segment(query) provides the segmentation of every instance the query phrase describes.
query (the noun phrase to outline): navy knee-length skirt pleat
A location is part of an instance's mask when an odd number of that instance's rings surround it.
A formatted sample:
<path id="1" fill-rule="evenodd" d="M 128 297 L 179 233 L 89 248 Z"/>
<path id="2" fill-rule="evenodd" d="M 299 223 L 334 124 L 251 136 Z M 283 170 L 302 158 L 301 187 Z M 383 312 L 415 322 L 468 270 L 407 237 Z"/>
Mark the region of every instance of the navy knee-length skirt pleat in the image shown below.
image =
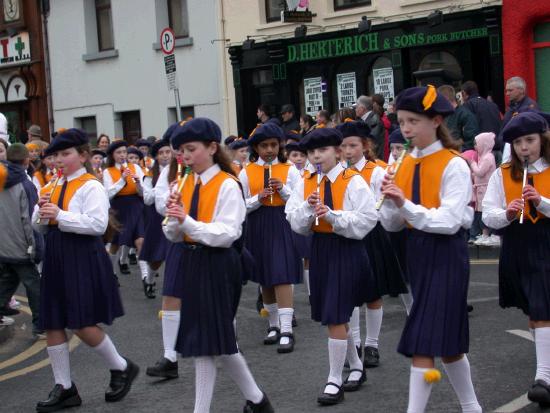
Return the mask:
<path id="1" fill-rule="evenodd" d="M 113 238 L 112 244 L 117 245 L 123 245 L 131 247 L 135 246 L 135 240 L 144 236 L 144 219 L 143 210 L 144 206 L 143 201 L 138 195 L 129 195 L 127 196 L 115 196 L 111 201 L 111 207 L 115 212 L 115 216 L 121 226 L 120 232 L 116 233 Z"/>
<path id="2" fill-rule="evenodd" d="M 183 280 L 181 271 L 183 264 L 184 242 L 176 243 L 169 242 L 165 264 L 163 287 L 162 295 L 172 297 L 181 298 L 183 293 Z"/>
<path id="3" fill-rule="evenodd" d="M 144 239 L 139 258 L 142 260 L 149 262 L 155 262 L 164 261 L 166 258 L 169 243 L 162 230 L 162 222 L 164 218 L 157 212 L 154 205 L 145 206 L 145 210 L 148 211 L 148 218 L 146 223 Z"/>

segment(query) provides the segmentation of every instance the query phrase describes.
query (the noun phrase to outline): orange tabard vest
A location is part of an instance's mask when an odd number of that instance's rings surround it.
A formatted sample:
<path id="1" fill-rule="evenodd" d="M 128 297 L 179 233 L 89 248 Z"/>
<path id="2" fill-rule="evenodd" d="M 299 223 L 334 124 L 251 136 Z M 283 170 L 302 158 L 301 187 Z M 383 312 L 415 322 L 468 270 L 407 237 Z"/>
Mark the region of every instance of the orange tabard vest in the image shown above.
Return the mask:
<path id="1" fill-rule="evenodd" d="M 343 210 L 344 195 L 351 178 L 355 175 L 359 175 L 359 173 L 350 169 L 346 169 L 341 172 L 333 183 L 331 183 L 331 191 L 333 203 L 333 210 Z M 312 193 L 317 191 L 317 174 L 306 173 L 304 177 L 304 200 L 306 200 Z M 319 225 L 312 224 L 311 231 L 325 233 L 332 233 L 333 231 L 332 225 L 322 218 L 319 221 Z M 325 181 L 329 178 L 325 176 L 322 180 L 320 186 L 320 197 L 324 202 L 324 189 Z"/>
<path id="2" fill-rule="evenodd" d="M 63 203 L 60 208 L 65 211 L 68 211 L 68 206 L 72 198 L 78 189 L 84 185 L 87 182 L 91 180 L 98 180 L 93 174 L 85 173 L 79 177 L 68 182 L 65 193 L 64 192 Z M 50 202 L 56 205 L 58 205 L 59 198 L 61 194 L 62 189 L 62 185 L 60 182 L 53 191 L 50 196 Z M 41 188 L 40 193 L 41 196 L 50 193 L 53 186 L 54 180 L 47 185 Z M 48 225 L 57 225 L 57 221 L 53 220 L 50 220 Z"/>
<path id="3" fill-rule="evenodd" d="M 507 205 L 514 200 L 522 197 L 522 181 L 516 181 L 512 179 L 511 172 L 511 165 L 507 163 L 502 165 L 501 164 L 501 169 L 503 180 L 503 186 Z M 550 197 L 550 168 L 548 168 L 541 173 L 533 174 L 528 174 L 528 178 L 532 178 L 533 182 L 533 185 L 542 197 Z M 526 201 L 524 205 L 524 219 L 528 219 L 535 224 L 540 219 L 548 218 L 537 210 L 536 217 L 531 217 L 530 212 L 530 207 L 529 202 Z M 518 211 L 518 218 L 520 214 Z"/>
<path id="4" fill-rule="evenodd" d="M 361 171 L 358 171 L 360 174 L 365 180 L 370 187 L 370 183 L 373 172 L 376 167 L 379 166 L 378 164 L 370 161 L 367 161 L 367 162 Z M 351 168 L 351 169 L 355 171 L 356 169 L 355 167 Z"/>
<path id="5" fill-rule="evenodd" d="M 374 163 L 378 166 L 379 166 L 385 169 L 388 165 L 387 163 L 379 159 L 375 159 Z"/>
<path id="6" fill-rule="evenodd" d="M 132 178 L 129 175 L 126 179 L 126 184 L 115 196 L 125 196 L 137 194 L 137 188 L 136 184 Z M 122 176 L 121 170 L 113 166 L 106 169 L 109 173 L 114 183 L 116 183 Z M 131 173 L 136 174 L 136 169 L 134 164 L 128 163 L 128 168 L 133 172 Z"/>
<path id="7" fill-rule="evenodd" d="M 440 197 L 440 192 L 441 182 L 444 171 L 450 160 L 459 155 L 457 152 L 444 148 L 432 154 L 421 158 L 413 158 L 410 154 L 406 155 L 398 171 L 395 176 L 395 184 L 403 190 L 406 199 L 412 200 L 413 180 L 415 165 L 420 163 L 420 204 L 428 209 L 440 207 L 441 202 Z"/>
<path id="8" fill-rule="evenodd" d="M 222 185 L 227 179 L 231 179 L 236 180 L 236 178 L 229 174 L 223 171 L 220 171 L 205 184 L 201 183 L 199 194 L 199 200 L 196 220 L 201 222 L 208 223 L 212 222 L 214 211 L 217 201 L 219 192 Z M 194 174 L 190 174 L 183 187 L 181 195 L 181 201 L 185 208 L 188 214 L 191 206 L 192 197 L 195 185 L 195 179 Z M 187 242 L 195 242 L 185 234 L 184 241 Z"/>
<path id="9" fill-rule="evenodd" d="M 250 192 L 252 196 L 259 194 L 264 188 L 264 169 L 268 169 L 268 164 L 261 166 L 256 163 L 252 163 L 245 167 L 245 168 L 249 183 Z M 286 183 L 289 169 L 291 165 L 287 163 L 280 163 L 272 165 L 272 178 L 280 179 L 285 185 Z M 263 206 L 284 206 L 285 202 L 281 197 L 279 193 L 275 192 L 273 195 L 273 201 L 272 203 L 269 196 L 260 200 Z"/>
<path id="10" fill-rule="evenodd" d="M 3 190 L 7 179 L 8 173 L 7 168 L 4 166 L 5 165 L 0 163 L 0 191 Z"/>
<path id="11" fill-rule="evenodd" d="M 51 181 L 54 176 L 51 172 L 44 174 L 40 171 L 36 171 L 33 175 L 35 177 L 36 177 L 41 187 L 42 187 Z"/>

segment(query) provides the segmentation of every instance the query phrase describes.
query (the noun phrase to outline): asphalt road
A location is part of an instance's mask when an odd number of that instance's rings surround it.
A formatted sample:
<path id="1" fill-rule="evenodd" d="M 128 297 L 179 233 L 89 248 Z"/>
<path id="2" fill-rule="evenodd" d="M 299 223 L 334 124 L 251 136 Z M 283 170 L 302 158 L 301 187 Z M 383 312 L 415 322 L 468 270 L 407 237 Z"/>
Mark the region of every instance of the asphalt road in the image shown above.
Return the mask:
<path id="1" fill-rule="evenodd" d="M 310 320 L 307 299 L 303 286 L 297 286 L 295 291 L 296 311 L 299 326 L 295 329 L 297 344 L 294 352 L 287 355 L 276 354 L 276 348 L 261 344 L 267 322 L 255 312 L 256 285 L 249 285 L 244 288 L 238 316 L 239 344 L 259 385 L 269 396 L 277 412 L 405 412 L 407 407 L 409 371 L 409 361 L 395 351 L 405 319 L 404 308 L 398 298 L 384 299 L 384 318 L 380 340 L 381 366 L 368 371 L 367 383 L 359 392 L 346 395 L 344 404 L 323 409 L 317 405 L 316 398 L 328 375 L 327 334 L 325 329 Z M 121 352 L 139 364 L 142 370 L 129 395 L 121 403 L 105 404 L 103 394 L 110 375 L 100 358 L 82 343 L 76 345 L 71 354 L 72 377 L 83 399 L 82 412 L 173 412 L 192 411 L 194 396 L 194 376 L 192 360 L 180 360 L 180 379 L 165 382 L 154 380 L 144 375 L 146 366 L 151 365 L 161 354 L 161 326 L 157 316 L 161 299 L 149 300 L 143 297 L 137 267 L 132 267 L 132 275 L 121 278 L 121 289 L 127 314 L 107 330 Z M 494 261 L 480 263 L 473 262 L 469 298 L 475 308 L 470 317 L 470 360 L 475 388 L 484 411 L 515 412 L 537 412 L 539 408 L 521 399 L 532 382 L 535 370 L 534 343 L 528 339 L 526 318 L 517 310 L 503 310 L 498 307 L 497 268 Z M 45 398 L 54 384 L 43 341 L 35 342 L 30 335 L 30 317 L 23 313 L 17 316 L 12 338 L 0 345 L 0 411 L 5 412 L 32 412 L 37 400 Z M 211 412 L 241 412 L 244 401 L 237 388 L 223 372 L 219 371 Z M 428 407 L 428 412 L 460 412 L 460 406 L 444 373 L 442 381 L 434 386 Z"/>

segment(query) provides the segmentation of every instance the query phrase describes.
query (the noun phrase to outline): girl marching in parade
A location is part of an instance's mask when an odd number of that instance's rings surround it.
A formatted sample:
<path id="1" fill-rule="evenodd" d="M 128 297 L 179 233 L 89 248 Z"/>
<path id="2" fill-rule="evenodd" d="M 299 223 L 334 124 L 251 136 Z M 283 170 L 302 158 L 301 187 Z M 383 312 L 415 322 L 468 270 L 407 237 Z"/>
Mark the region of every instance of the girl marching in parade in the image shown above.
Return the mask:
<path id="1" fill-rule="evenodd" d="M 364 364 L 367 368 L 379 366 L 379 357 L 378 342 L 383 316 L 383 304 L 382 299 L 383 295 L 395 295 L 407 292 L 400 266 L 388 235 L 379 223 L 368 233 L 364 240 L 374 276 L 366 292 L 365 300 L 367 304 L 366 319 L 366 335 L 364 353 Z M 370 149 L 367 140 L 370 134 L 370 129 L 365 122 L 346 120 L 336 127 L 343 134 L 343 141 L 341 146 L 343 159 L 351 169 L 360 173 L 372 190 L 376 197 L 380 197 L 380 188 L 385 174 L 384 169 L 375 162 L 374 155 Z M 360 315 L 360 308 L 355 308 L 350 324 L 359 356 L 362 352 L 359 323 Z M 367 154 L 367 159 L 363 154 Z"/>
<path id="2" fill-rule="evenodd" d="M 222 132 L 213 121 L 205 118 L 197 118 L 186 122 L 173 131 L 171 141 L 173 146 L 182 152 L 185 164 L 193 171 L 185 181 L 181 193 L 176 191 L 170 195 L 166 211 L 168 221 L 164 229 L 166 235 L 171 242 L 183 244 L 183 252 L 180 257 L 178 276 L 182 278 L 182 294 L 181 321 L 176 349 L 184 357 L 193 357 L 195 362 L 196 384 L 195 412 L 209 412 L 216 378 L 216 360 L 239 387 L 246 399 L 245 412 L 266 413 L 274 411 L 268 399 L 255 382 L 242 355 L 238 352 L 233 322 L 237 311 L 242 285 L 242 271 L 239 248 L 246 208 L 238 181 L 232 174 L 231 162 L 220 146 Z"/>
<path id="3" fill-rule="evenodd" d="M 283 130 L 273 122 L 268 122 L 257 127 L 251 134 L 248 140 L 251 163 L 238 175 L 245 195 L 248 215 L 245 245 L 255 260 L 256 268 L 250 279 L 261 285 L 264 307 L 269 315 L 269 324 L 268 333 L 264 340 L 264 345 L 278 344 L 277 352 L 282 353 L 293 352 L 295 341 L 292 328 L 293 310 L 293 284 L 300 284 L 302 270 L 300 260 L 295 250 L 290 226 L 285 218 L 284 207 L 300 177 L 297 169 L 287 162 L 281 143 L 286 139 Z"/>
<path id="4" fill-rule="evenodd" d="M 42 161 L 38 169 L 34 172 L 32 180 L 38 192 L 39 191 L 56 176 L 56 171 L 54 165 L 54 160 L 52 155 L 47 156 L 41 155 Z"/>
<path id="5" fill-rule="evenodd" d="M 504 308 L 511 307 L 520 308 L 529 318 L 529 324 L 533 331 L 537 363 L 535 381 L 528 393 L 528 399 L 545 407 L 550 406 L 550 261 L 548 257 L 548 247 L 550 243 L 550 132 L 549 123 L 550 115 L 531 112 L 525 112 L 513 117 L 503 130 L 503 140 L 512 146 L 511 162 L 503 164 L 491 176 L 482 205 L 482 220 L 488 227 L 502 230 L 502 240 L 499 264 L 499 284 L 500 306 Z"/>
<path id="6" fill-rule="evenodd" d="M 92 149 L 91 163 L 93 171 L 93 173 L 97 176 L 100 181 L 103 181 L 103 172 L 104 160 L 106 157 L 106 153 L 102 151 L 99 149 Z"/>
<path id="7" fill-rule="evenodd" d="M 328 326 L 329 335 L 328 344 L 330 371 L 326 386 L 317 399 L 320 404 L 335 404 L 343 401 L 345 391 L 357 391 L 366 379 L 365 371 L 356 350 L 351 332 L 347 326 L 354 308 L 364 302 L 364 292 L 367 287 L 370 269 L 368 257 L 362 240 L 375 225 L 377 220 L 374 195 L 364 180 L 358 173 L 342 167 L 338 161 L 343 136 L 339 130 L 327 128 L 319 128 L 306 135 L 300 145 L 307 150 L 309 161 L 316 166 L 317 172 L 305 176 L 296 187 L 286 207 L 287 218 L 293 230 L 303 235 L 313 234 L 310 264 L 310 296 L 312 319 Z M 347 379 L 342 382 L 342 371 L 347 356 L 351 370 Z"/>
<path id="8" fill-rule="evenodd" d="M 104 400 L 111 402 L 121 400 L 128 392 L 139 371 L 138 366 L 128 359 L 120 355 L 110 339 L 98 325 L 99 323 L 110 324 L 124 313 L 111 263 L 100 238 L 107 229 L 109 202 L 101 183 L 92 175 L 89 161 L 90 150 L 86 133 L 76 129 L 70 129 L 58 134 L 46 151 L 46 155 L 54 155 L 56 166 L 63 171 L 63 176 L 42 189 L 40 198 L 33 215 L 33 226 L 45 234 L 46 250 L 41 280 L 40 303 L 40 328 L 46 330 L 47 349 L 55 380 L 55 385 L 48 398 L 38 403 L 36 408 L 38 412 L 51 412 L 81 404 L 81 399 L 71 377 L 66 329 L 72 329 L 78 337 L 96 351 L 105 361 L 111 372 L 111 380 Z"/>
<path id="9" fill-rule="evenodd" d="M 434 357 L 441 357 L 445 370 L 459 400 L 463 412 L 481 412 L 471 379 L 469 360 L 465 355 L 469 348 L 469 331 L 466 299 L 469 279 L 469 262 L 466 233 L 473 219 L 473 210 L 468 205 L 471 199 L 472 187 L 468 165 L 453 148 L 455 143 L 444 125 L 444 116 L 453 113 L 453 108 L 445 98 L 438 94 L 433 86 L 409 88 L 400 93 L 396 100 L 397 113 L 402 134 L 415 148 L 405 157 L 399 168 L 385 176 L 382 187 L 382 195 L 385 199 L 380 210 L 381 222 L 388 231 L 399 231 L 406 228 L 406 266 L 414 301 L 405 325 L 398 348 L 399 353 L 412 358 L 410 377 L 408 413 L 424 412 L 430 395 L 433 382 L 439 380 L 440 374 L 434 367 Z"/>

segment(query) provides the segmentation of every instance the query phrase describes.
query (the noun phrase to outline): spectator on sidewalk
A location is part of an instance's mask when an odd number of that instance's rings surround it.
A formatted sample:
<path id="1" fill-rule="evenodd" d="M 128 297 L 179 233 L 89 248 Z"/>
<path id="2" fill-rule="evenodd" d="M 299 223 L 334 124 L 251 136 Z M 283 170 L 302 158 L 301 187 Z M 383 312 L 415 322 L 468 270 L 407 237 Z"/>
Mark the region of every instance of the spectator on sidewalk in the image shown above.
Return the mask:
<path id="1" fill-rule="evenodd" d="M 476 83 L 470 80 L 463 83 L 461 90 L 462 98 L 465 107 L 471 111 L 475 115 L 478 122 L 479 132 L 493 132 L 497 137 L 501 129 L 501 120 L 499 108 L 496 104 L 485 99 L 479 95 L 478 87 Z M 501 146 L 499 147 L 497 142 L 495 142 L 495 149 L 501 150 Z"/>
<path id="2" fill-rule="evenodd" d="M 29 163 L 29 152 L 23 144 L 11 144 L 8 153 L 9 177 L 4 191 L 0 192 L 0 221 L 3 227 L 0 233 L 0 315 L 13 314 L 13 310 L 8 305 L 20 282 L 24 285 L 32 314 L 33 335 L 41 339 L 44 333 L 38 329 L 40 286 L 40 277 L 36 265 L 41 259 L 43 247 L 43 240 L 41 235 L 32 230 L 31 219 L 33 209 L 38 200 L 38 195 L 33 184 L 28 178 L 25 171 Z"/>
<path id="3" fill-rule="evenodd" d="M 455 110 L 455 112 L 445 118 L 445 122 L 452 135 L 455 140 L 462 140 L 462 151 L 470 150 L 474 148 L 474 139 L 479 133 L 479 126 L 475 115 L 463 105 L 458 105 L 454 87 L 450 85 L 443 85 L 438 88 L 438 93 L 442 94 L 451 104 Z"/>
<path id="4" fill-rule="evenodd" d="M 282 106 L 280 114 L 282 119 L 282 123 L 281 127 L 285 132 L 289 132 L 293 130 L 298 132 L 300 129 L 299 123 L 295 116 L 295 110 L 293 104 L 286 104 Z"/>
<path id="5" fill-rule="evenodd" d="M 385 130 L 380 118 L 373 110 L 373 100 L 370 96 L 361 95 L 357 100 L 355 108 L 357 118 L 359 118 L 368 125 L 371 131 L 371 141 L 373 144 L 373 150 L 377 159 L 383 159 L 384 155 L 384 140 Z"/>

